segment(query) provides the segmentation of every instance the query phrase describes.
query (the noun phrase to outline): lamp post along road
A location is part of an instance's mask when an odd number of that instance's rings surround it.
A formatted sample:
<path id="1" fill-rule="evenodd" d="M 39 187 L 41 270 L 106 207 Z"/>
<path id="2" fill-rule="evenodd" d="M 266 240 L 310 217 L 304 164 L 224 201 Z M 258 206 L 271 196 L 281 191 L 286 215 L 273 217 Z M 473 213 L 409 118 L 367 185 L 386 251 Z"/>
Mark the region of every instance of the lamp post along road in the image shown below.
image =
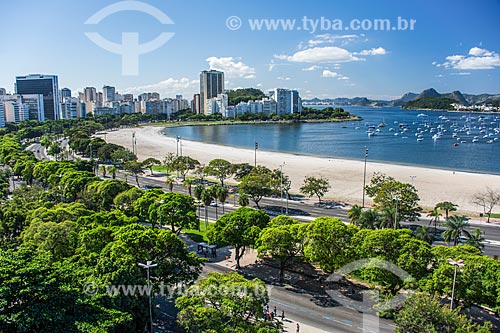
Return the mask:
<path id="1" fill-rule="evenodd" d="M 149 303 L 149 312 L 150 328 L 150 332 L 152 333 L 154 332 L 153 328 L 152 309 L 151 294 L 152 292 L 150 284 L 150 268 L 155 268 L 159 264 L 152 264 L 152 261 L 147 261 L 146 264 L 138 263 L 138 266 L 147 270 L 148 289 Z"/>
<path id="2" fill-rule="evenodd" d="M 254 157 L 254 167 L 258 166 L 257 165 L 257 155 L 258 143 L 259 142 L 255 141 Z"/>
<path id="3" fill-rule="evenodd" d="M 366 168 L 368 153 L 368 148 L 365 147 L 365 152 L 364 165 L 364 169 L 363 186 L 363 191 L 362 204 L 362 208 L 366 207 L 365 206 L 365 195 L 366 177 Z"/>
<path id="4" fill-rule="evenodd" d="M 456 280 L 457 270 L 458 267 L 464 267 L 465 265 L 463 262 L 465 261 L 461 259 L 456 261 L 450 258 L 448 258 L 449 265 L 450 264 L 454 266 L 454 274 L 452 291 L 450 307 L 450 310 L 453 310 L 454 295 L 455 289 Z"/>
<path id="5" fill-rule="evenodd" d="M 394 228 L 396 231 L 397 227 L 397 217 L 398 205 L 399 197 L 394 197 L 395 203 L 395 207 L 394 224 Z"/>
<path id="6" fill-rule="evenodd" d="M 282 162 L 284 163 L 280 165 L 280 196 L 281 210 L 281 214 L 283 214 L 283 167 L 285 164 L 285 162 Z"/>

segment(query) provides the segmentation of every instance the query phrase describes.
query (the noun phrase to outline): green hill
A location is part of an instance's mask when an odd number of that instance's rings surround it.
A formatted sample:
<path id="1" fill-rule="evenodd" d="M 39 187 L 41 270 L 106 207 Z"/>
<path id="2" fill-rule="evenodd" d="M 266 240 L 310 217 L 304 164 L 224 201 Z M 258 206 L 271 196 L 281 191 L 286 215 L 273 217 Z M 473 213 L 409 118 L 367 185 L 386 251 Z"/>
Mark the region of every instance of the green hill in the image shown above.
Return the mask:
<path id="1" fill-rule="evenodd" d="M 458 101 L 450 98 L 442 97 L 424 97 L 418 99 L 406 102 L 402 105 L 404 109 L 440 109 L 449 110 L 454 108 L 450 104 L 455 103 Z"/>
<path id="2" fill-rule="evenodd" d="M 266 96 L 260 89 L 252 88 L 246 88 L 242 89 L 230 90 L 226 92 L 228 96 L 228 105 L 233 106 L 241 102 L 246 102 L 250 100 L 258 100 L 263 98 Z"/>

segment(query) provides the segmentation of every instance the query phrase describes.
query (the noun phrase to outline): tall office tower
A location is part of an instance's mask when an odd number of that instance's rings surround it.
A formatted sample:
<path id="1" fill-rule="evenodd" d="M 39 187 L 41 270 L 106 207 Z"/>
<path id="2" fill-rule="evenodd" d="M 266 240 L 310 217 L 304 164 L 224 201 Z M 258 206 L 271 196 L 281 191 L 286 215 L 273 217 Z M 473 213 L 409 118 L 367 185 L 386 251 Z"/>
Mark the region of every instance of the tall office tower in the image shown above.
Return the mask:
<path id="1" fill-rule="evenodd" d="M 27 76 L 16 76 L 16 94 L 39 94 L 43 95 L 44 103 L 44 116 L 45 120 L 59 120 L 59 98 L 58 77 L 55 75 L 31 74 Z"/>
<path id="2" fill-rule="evenodd" d="M 84 101 L 87 102 L 96 102 L 97 100 L 97 92 L 95 87 L 86 87 L 84 90 Z"/>
<path id="3" fill-rule="evenodd" d="M 109 86 L 103 86 L 103 101 L 104 103 L 109 102 L 111 102 L 115 100 L 115 96 L 116 90 L 115 92 L 115 87 Z"/>
<path id="4" fill-rule="evenodd" d="M 125 94 L 121 95 L 123 96 L 123 101 L 128 102 L 132 102 L 134 101 L 134 97 L 133 94 Z"/>
<path id="5" fill-rule="evenodd" d="M 66 98 L 71 97 L 71 90 L 68 88 L 63 88 L 62 87 L 61 92 L 60 96 L 62 102 L 63 101 L 65 97 Z"/>
<path id="6" fill-rule="evenodd" d="M 212 98 L 216 97 L 220 94 L 224 93 L 224 73 L 220 71 L 213 70 L 207 71 L 205 70 L 200 73 L 200 113 L 206 114 L 205 107 L 207 102 Z"/>
<path id="7" fill-rule="evenodd" d="M 276 109 L 278 115 L 286 114 L 301 113 L 302 107 L 301 99 L 298 92 L 299 91 L 280 88 L 276 88 L 269 93 L 270 98 L 274 99 L 277 104 L 277 111 Z"/>
<path id="8" fill-rule="evenodd" d="M 6 95 L 6 89 L 4 88 L 0 88 L 0 95 Z"/>
<path id="9" fill-rule="evenodd" d="M 194 112 L 196 114 L 200 114 L 201 111 L 200 106 L 200 94 L 194 94 L 193 97 L 192 108 L 192 112 Z"/>

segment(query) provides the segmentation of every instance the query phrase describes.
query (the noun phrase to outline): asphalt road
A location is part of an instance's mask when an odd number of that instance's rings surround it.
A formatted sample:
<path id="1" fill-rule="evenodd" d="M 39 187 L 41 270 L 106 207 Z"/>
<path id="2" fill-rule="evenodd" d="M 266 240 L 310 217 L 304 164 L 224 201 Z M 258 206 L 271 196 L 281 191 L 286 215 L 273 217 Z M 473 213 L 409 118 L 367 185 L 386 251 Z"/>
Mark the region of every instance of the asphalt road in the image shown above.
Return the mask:
<path id="1" fill-rule="evenodd" d="M 378 332 L 393 332 L 395 327 L 391 321 L 377 318 L 371 315 L 361 313 L 356 310 L 341 306 L 320 306 L 312 302 L 313 295 L 286 290 L 286 287 L 275 286 L 271 286 L 268 290 L 270 298 L 269 306 L 271 310 L 276 306 L 278 315 L 283 309 L 285 312 L 285 319 L 288 317 L 302 324 L 304 324 L 329 332 L 363 332 L 363 322 L 365 317 L 368 331 Z M 215 264 L 205 264 L 204 272 L 216 271 L 217 272 L 227 272 L 232 270 Z"/>

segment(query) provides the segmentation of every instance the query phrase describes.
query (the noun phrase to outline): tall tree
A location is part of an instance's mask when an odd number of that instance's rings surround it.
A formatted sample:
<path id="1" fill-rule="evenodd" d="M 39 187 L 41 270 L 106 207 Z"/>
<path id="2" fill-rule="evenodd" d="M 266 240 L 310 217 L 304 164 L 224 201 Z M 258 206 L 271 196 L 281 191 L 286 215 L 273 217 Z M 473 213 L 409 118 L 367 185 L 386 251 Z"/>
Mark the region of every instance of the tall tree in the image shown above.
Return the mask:
<path id="1" fill-rule="evenodd" d="M 441 215 L 439 212 L 437 205 L 436 206 L 432 211 L 427 214 L 427 217 L 431 217 L 429 224 L 430 225 L 434 224 L 434 233 L 437 233 L 437 224 L 439 223 Z M 450 210 L 447 210 L 446 217 L 447 220 L 448 218 L 448 211 Z"/>
<path id="2" fill-rule="evenodd" d="M 244 254 L 247 247 L 254 247 L 262 229 L 266 227 L 269 221 L 269 216 L 263 212 L 249 208 L 244 207 L 230 213 L 224 215 L 218 220 L 216 222 L 213 228 L 209 230 L 208 235 L 210 242 L 215 243 L 223 242 L 233 245 L 235 249 L 236 268 L 240 269 L 240 260 Z"/>
<path id="3" fill-rule="evenodd" d="M 260 208 L 259 203 L 263 197 L 272 193 L 271 184 L 271 174 L 264 172 L 257 172 L 255 170 L 243 178 L 239 186 L 239 191 L 246 194 L 253 200 L 256 205 L 259 210 Z"/>
<path id="4" fill-rule="evenodd" d="M 224 180 L 225 180 L 230 177 L 233 173 L 233 168 L 231 163 L 226 160 L 222 159 L 213 159 L 215 160 L 211 160 L 205 168 L 204 171 L 207 175 L 210 175 L 215 177 L 220 181 L 222 186 L 224 186 Z"/>
<path id="5" fill-rule="evenodd" d="M 362 207 L 358 205 L 354 205 L 348 212 L 347 214 L 347 218 L 349 218 L 351 224 L 358 226 L 359 226 L 361 217 L 363 212 L 363 208 Z"/>
<path id="6" fill-rule="evenodd" d="M 472 233 L 469 233 L 469 237 L 467 241 L 466 240 L 466 244 L 477 248 L 482 251 L 484 248 L 484 241 L 485 243 L 484 233 L 481 229 L 477 228 L 473 228 Z"/>
<path id="7" fill-rule="evenodd" d="M 322 177 L 316 177 L 308 176 L 310 177 L 305 177 L 304 181 L 303 186 L 300 187 L 300 191 L 304 194 L 310 197 L 314 196 L 318 196 L 319 203 L 321 203 L 321 199 L 328 191 L 331 187 L 328 180 Z"/>
<path id="8" fill-rule="evenodd" d="M 288 264 L 289 265 L 291 260 L 303 252 L 304 236 L 299 227 L 299 223 L 294 224 L 290 224 L 265 228 L 261 233 L 258 240 L 258 254 L 260 258 L 268 256 L 277 262 L 279 266 L 279 282 L 284 283 L 284 271 Z"/>
<path id="9" fill-rule="evenodd" d="M 150 157 L 141 162 L 141 166 L 150 170 L 151 175 L 153 175 L 153 167 L 156 165 L 160 165 L 161 163 L 158 159 Z"/>
<path id="10" fill-rule="evenodd" d="M 130 162 L 125 162 L 124 167 L 125 170 L 130 172 L 135 178 L 137 186 L 140 187 L 138 175 L 139 177 L 139 174 L 143 174 L 143 169 L 141 164 L 135 161 L 128 161 Z"/>
<path id="11" fill-rule="evenodd" d="M 487 187 L 484 191 L 476 193 L 473 198 L 472 202 L 477 205 L 483 208 L 484 214 L 488 215 L 487 220 L 489 224 L 492 211 L 494 207 L 500 204 L 500 190 L 496 189 L 496 190 Z"/>
<path id="12" fill-rule="evenodd" d="M 264 283 L 258 279 L 248 280 L 236 272 L 223 274 L 211 271 L 206 278 L 201 279 L 187 291 L 186 295 L 179 297 L 176 301 L 176 306 L 179 310 L 177 318 L 180 325 L 187 333 L 209 332 L 228 333 L 238 332 L 255 333 L 280 333 L 280 325 L 273 321 L 264 321 L 262 309 L 270 302 Z M 243 290 L 246 292 L 227 292 L 227 291 Z"/>
<path id="13" fill-rule="evenodd" d="M 195 168 L 200 165 L 200 162 L 188 156 L 177 156 L 171 161 L 170 165 L 172 170 L 178 172 L 181 176 L 184 181 L 186 177 L 189 171 L 197 169 Z"/>
<path id="14" fill-rule="evenodd" d="M 442 210 L 446 211 L 445 212 L 445 216 L 446 220 L 447 220 L 449 216 L 449 212 L 456 211 L 458 206 L 458 205 L 448 201 L 443 201 L 445 202 L 440 202 L 436 204 L 435 209 Z"/>
<path id="15" fill-rule="evenodd" d="M 306 225 L 304 253 L 305 257 L 312 262 L 317 263 L 325 272 L 331 272 L 349 262 L 356 257 L 352 247 L 351 238 L 357 233 L 358 228 L 353 225 L 346 225 L 337 218 L 325 217 L 319 217 Z"/>
<path id="16" fill-rule="evenodd" d="M 401 220 L 414 221 L 420 216 L 419 212 L 421 209 L 418 205 L 419 197 L 417 191 L 413 185 L 396 181 L 395 179 L 384 174 L 375 173 L 370 182 L 365 188 L 368 196 L 373 197 L 373 201 L 377 209 L 382 210 L 388 208 L 394 210 L 396 216 L 396 223 Z M 391 218 L 389 214 L 387 217 Z"/>

